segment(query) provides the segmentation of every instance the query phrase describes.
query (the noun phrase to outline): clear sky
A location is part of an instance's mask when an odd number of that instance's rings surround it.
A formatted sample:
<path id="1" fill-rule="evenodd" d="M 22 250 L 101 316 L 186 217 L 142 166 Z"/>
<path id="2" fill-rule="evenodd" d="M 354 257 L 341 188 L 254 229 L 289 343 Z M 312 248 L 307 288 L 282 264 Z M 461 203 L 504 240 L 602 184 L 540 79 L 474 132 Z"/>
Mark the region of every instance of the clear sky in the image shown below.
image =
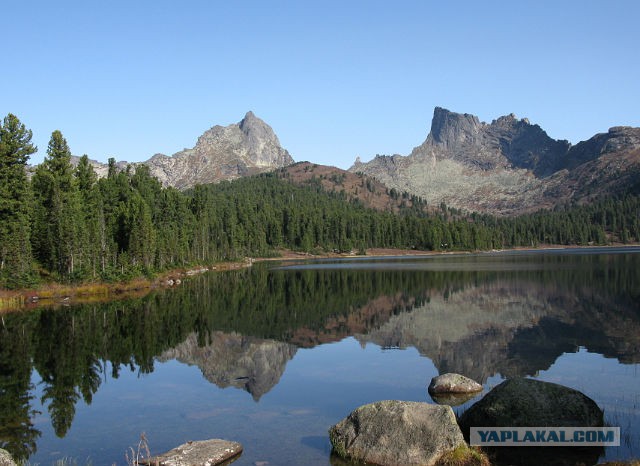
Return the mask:
<path id="1" fill-rule="evenodd" d="M 40 152 L 32 157 L 33 164 L 42 161 L 52 130 L 61 129 L 73 152 L 105 162 L 111 155 L 118 160 L 142 161 L 159 152 L 169 155 L 195 144 L 198 136 L 213 125 L 239 122 L 249 109 L 269 124 L 296 161 L 304 160 L 348 168 L 358 154 L 365 161 L 378 154 L 407 154 L 427 137 L 435 105 L 474 115 L 487 122 L 510 112 L 540 125 L 552 137 L 576 143 L 616 125 L 640 126 L 640 0 L 436 1 L 253 1 L 174 0 L 44 1 L 21 0 L 3 3 L 1 10 L 0 114 L 15 113 L 32 131 Z"/>

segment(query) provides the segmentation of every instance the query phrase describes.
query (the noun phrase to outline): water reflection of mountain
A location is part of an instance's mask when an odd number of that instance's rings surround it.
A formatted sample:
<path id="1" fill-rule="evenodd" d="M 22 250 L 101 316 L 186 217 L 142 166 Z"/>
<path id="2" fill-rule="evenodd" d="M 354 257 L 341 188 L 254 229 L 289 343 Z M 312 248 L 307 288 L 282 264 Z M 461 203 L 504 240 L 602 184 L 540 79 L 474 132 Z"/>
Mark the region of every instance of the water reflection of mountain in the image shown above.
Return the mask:
<path id="1" fill-rule="evenodd" d="M 198 343 L 199 337 L 194 333 L 190 334 L 185 341 L 162 353 L 157 359 L 163 361 L 174 359 L 190 365 L 197 365 L 202 371 L 205 378 L 221 388 L 234 387 L 243 389 L 250 393 L 256 402 L 279 382 L 287 362 L 292 359 L 297 350 L 297 346 L 277 341 L 244 336 L 233 333 L 213 332 L 207 337 L 208 343 L 204 346 Z"/>
<path id="2" fill-rule="evenodd" d="M 263 263 L 246 270 L 200 276 L 178 288 L 134 300 L 4 315 L 0 327 L 0 445 L 22 460 L 35 451 L 40 432 L 33 422 L 36 410 L 48 410 L 56 435 L 64 438 L 74 418 L 76 404 L 82 400 L 88 404 L 109 374 L 116 379 L 122 370 L 152 373 L 155 360 L 174 359 L 199 366 L 206 378 L 218 386 L 243 388 L 257 400 L 276 385 L 299 347 L 309 348 L 355 335 L 364 343 L 373 342 L 386 347 L 415 346 L 422 354 L 432 359 L 440 371 L 455 371 L 482 380 L 497 372 L 507 376 L 533 374 L 550 366 L 561 353 L 573 351 L 580 346 L 628 364 L 640 362 L 640 254 L 514 257 L 484 259 L 480 257 L 430 263 L 423 269 L 418 262 L 396 268 L 387 264 L 384 269 L 351 268 L 270 271 Z M 34 370 L 41 376 L 42 400 L 34 400 L 31 379 Z"/>
<path id="3" fill-rule="evenodd" d="M 581 346 L 624 363 L 640 362 L 640 312 L 635 298 L 636 288 L 628 288 L 637 272 L 625 273 L 618 270 L 618 264 L 592 257 L 585 268 L 582 260 L 573 268 L 562 262 L 558 271 L 530 264 L 522 271 L 501 272 L 455 271 L 425 273 L 365 271 L 356 273 L 346 270 L 277 274 L 276 278 L 257 272 L 250 274 L 252 287 L 264 282 L 272 284 L 264 301 L 234 308 L 227 316 L 247 315 L 238 324 L 246 334 L 216 331 L 210 334 L 211 343 L 203 347 L 193 335 L 175 349 L 165 352 L 163 356 L 198 365 L 207 379 L 221 387 L 233 386 L 247 390 L 257 399 L 276 384 L 297 347 L 311 347 L 355 335 L 363 343 L 372 342 L 384 347 L 416 347 L 421 354 L 430 358 L 441 372 L 458 372 L 482 381 L 497 373 L 507 376 L 531 375 L 548 368 L 564 352 L 574 352 Z M 255 322 L 254 314 L 276 308 L 264 326 L 245 327 Z M 221 314 L 217 320 L 218 328 L 227 328 L 224 318 Z M 210 310 L 219 308 L 206 301 Z M 629 259 L 619 257 L 624 264 Z"/>
<path id="4" fill-rule="evenodd" d="M 177 346 L 162 353 L 162 358 L 174 357 L 181 361 L 198 365 L 207 379 L 221 387 L 233 386 L 247 390 L 257 400 L 277 383 L 297 347 L 309 348 L 355 335 L 364 343 L 370 341 L 385 347 L 413 346 L 432 360 L 441 372 L 456 371 L 483 381 L 496 372 L 506 376 L 532 375 L 549 367 L 562 353 L 575 351 L 580 346 L 626 363 L 640 361 L 639 255 L 538 255 L 515 257 L 474 256 L 423 262 L 401 262 L 396 269 L 384 262 L 384 268 L 348 267 L 270 271 L 264 266 L 231 274 L 216 274 L 202 277 L 183 291 L 158 297 L 157 308 L 191 310 L 191 325 L 182 325 L 189 336 Z"/>
<path id="5" fill-rule="evenodd" d="M 614 357 L 624 363 L 640 363 L 640 316 L 636 305 L 618 303 L 588 291 L 584 294 L 572 294 L 558 287 L 543 286 L 534 282 L 524 283 L 505 281 L 473 286 L 444 297 L 435 295 L 425 304 L 405 313 L 393 316 L 383 325 L 357 337 L 363 343 L 372 342 L 385 347 L 415 347 L 421 354 L 430 358 L 441 372 L 458 372 L 484 382 L 490 376 L 499 373 L 507 377 L 533 375 L 538 371 L 548 369 L 561 354 L 576 351 L 581 346 L 607 357 Z"/>

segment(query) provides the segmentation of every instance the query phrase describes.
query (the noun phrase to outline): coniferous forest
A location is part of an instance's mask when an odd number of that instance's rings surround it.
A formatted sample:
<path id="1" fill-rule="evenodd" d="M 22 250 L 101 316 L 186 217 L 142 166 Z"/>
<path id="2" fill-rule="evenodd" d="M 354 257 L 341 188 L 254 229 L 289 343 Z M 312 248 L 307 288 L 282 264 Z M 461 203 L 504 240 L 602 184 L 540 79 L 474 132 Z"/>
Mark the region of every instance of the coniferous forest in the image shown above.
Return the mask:
<path id="1" fill-rule="evenodd" d="M 348 200 L 342 194 L 325 192 L 320 186 L 296 186 L 272 173 L 217 184 L 197 186 L 186 192 L 163 187 L 144 165 L 129 166 L 126 170 L 117 170 L 115 160 L 109 159 L 108 176 L 99 180 L 85 154 L 74 168 L 68 143 L 59 130 L 52 133 L 44 160 L 29 178 L 27 162 L 36 149 L 31 142 L 32 134 L 16 116 L 8 114 L 0 126 L 0 288 L 18 288 L 31 286 L 43 281 L 75 282 L 95 280 L 124 280 L 169 269 L 253 256 L 270 256 L 282 248 L 318 253 L 329 251 L 363 252 L 368 248 L 397 248 L 426 250 L 482 250 L 538 246 L 544 244 L 575 245 L 600 245 L 615 242 L 627 243 L 640 241 L 640 198 L 634 195 L 603 198 L 586 205 L 576 205 L 510 218 L 458 212 L 443 205 L 431 214 L 411 208 L 397 213 L 377 211 Z"/>

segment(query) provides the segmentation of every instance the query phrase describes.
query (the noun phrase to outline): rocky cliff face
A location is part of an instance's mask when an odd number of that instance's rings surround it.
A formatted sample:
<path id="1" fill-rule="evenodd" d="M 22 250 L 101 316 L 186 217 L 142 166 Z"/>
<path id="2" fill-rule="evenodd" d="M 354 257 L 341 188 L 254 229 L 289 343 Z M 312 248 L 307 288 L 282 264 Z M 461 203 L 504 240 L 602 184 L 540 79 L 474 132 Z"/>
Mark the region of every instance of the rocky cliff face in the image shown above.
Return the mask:
<path id="1" fill-rule="evenodd" d="M 144 163 L 149 166 L 151 174 L 157 177 L 163 184 L 183 189 L 199 184 L 211 183 L 273 170 L 293 163 L 292 157 L 281 145 L 271 127 L 249 111 L 240 122 L 225 127 L 215 126 L 200 136 L 194 148 L 186 149 L 171 156 L 157 154 Z"/>
<path id="2" fill-rule="evenodd" d="M 445 203 L 454 207 L 506 215 L 521 213 L 572 201 L 580 201 L 597 194 L 621 191 L 635 186 L 640 179 L 636 175 L 640 170 L 640 128 L 618 127 L 573 146 L 567 141 L 551 139 L 538 125 L 533 125 L 526 119 L 517 119 L 513 114 L 501 117 L 489 124 L 481 122 L 475 115 L 454 113 L 436 106 L 430 132 L 424 143 L 417 147 L 407 156 L 379 156 L 366 163 L 357 161 L 349 170 L 363 173 L 374 177 L 391 187 L 423 197 L 431 204 Z M 602 179 L 597 178 L 599 173 L 608 175 Z M 586 181 L 588 190 L 582 186 Z"/>
<path id="3" fill-rule="evenodd" d="M 225 127 L 216 125 L 201 135 L 193 148 L 184 150 L 171 155 L 157 154 L 141 164 L 148 165 L 151 174 L 159 179 L 164 185 L 184 189 L 200 184 L 212 183 L 270 171 L 290 165 L 295 162 L 287 150 L 282 147 L 272 128 L 249 111 L 240 122 Z M 99 177 L 107 176 L 108 166 L 93 160 L 89 161 Z M 128 162 L 117 162 L 117 168 L 125 169 Z M 77 156 L 71 159 L 74 166 L 80 160 Z"/>

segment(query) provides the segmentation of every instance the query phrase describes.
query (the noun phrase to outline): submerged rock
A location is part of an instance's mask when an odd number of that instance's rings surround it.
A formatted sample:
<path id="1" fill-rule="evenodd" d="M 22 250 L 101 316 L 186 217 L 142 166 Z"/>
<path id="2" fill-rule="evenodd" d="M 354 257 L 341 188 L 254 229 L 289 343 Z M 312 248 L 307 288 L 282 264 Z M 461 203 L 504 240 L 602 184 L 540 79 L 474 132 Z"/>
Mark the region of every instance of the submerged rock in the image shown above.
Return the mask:
<path id="1" fill-rule="evenodd" d="M 464 393 L 475 393 L 483 390 L 483 386 L 471 379 L 462 375 L 454 373 L 446 373 L 433 378 L 428 388 L 428 392 L 432 395 L 436 394 L 453 393 L 459 394 Z"/>
<path id="2" fill-rule="evenodd" d="M 209 440 L 188 442 L 175 448 L 164 454 L 149 458 L 144 460 L 144 464 L 162 466 L 211 466 L 218 465 L 238 456 L 242 453 L 243 448 L 241 443 L 217 439 L 211 439 Z"/>
<path id="3" fill-rule="evenodd" d="M 388 400 L 361 406 L 329 430 L 330 439 L 335 453 L 344 458 L 386 466 L 395 465 L 433 465 L 445 453 L 465 444 L 462 434 L 456 422 L 455 416 L 450 406 L 441 406 L 424 403 Z"/>

